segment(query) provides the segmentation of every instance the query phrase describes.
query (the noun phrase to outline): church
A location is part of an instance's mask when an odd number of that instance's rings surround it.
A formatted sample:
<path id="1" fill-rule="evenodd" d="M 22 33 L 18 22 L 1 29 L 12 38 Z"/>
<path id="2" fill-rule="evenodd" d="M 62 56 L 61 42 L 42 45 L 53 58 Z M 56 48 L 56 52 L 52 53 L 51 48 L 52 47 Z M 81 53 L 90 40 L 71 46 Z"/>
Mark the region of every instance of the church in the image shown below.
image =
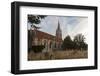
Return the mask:
<path id="1" fill-rule="evenodd" d="M 44 45 L 45 47 L 43 50 L 44 52 L 47 51 L 60 50 L 61 49 L 63 40 L 62 39 L 62 30 L 61 30 L 59 22 L 58 21 L 57 29 L 55 31 L 55 36 L 42 31 L 38 30 L 39 29 L 29 30 L 29 35 L 31 35 L 31 39 L 30 37 L 29 41 L 32 45 L 33 46 L 40 45 Z"/>

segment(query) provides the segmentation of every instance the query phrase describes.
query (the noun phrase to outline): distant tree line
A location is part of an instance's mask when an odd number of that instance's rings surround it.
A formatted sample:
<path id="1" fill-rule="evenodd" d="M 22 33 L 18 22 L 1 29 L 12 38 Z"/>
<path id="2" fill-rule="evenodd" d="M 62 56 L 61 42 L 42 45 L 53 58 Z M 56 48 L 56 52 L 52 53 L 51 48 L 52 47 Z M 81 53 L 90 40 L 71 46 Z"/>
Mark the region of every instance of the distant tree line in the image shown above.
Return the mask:
<path id="1" fill-rule="evenodd" d="M 69 49 L 82 50 L 87 50 L 88 49 L 88 45 L 85 41 L 85 39 L 84 35 L 80 34 L 78 34 L 74 37 L 73 41 L 69 35 L 65 37 L 65 38 L 62 45 L 62 49 L 64 50 Z"/>

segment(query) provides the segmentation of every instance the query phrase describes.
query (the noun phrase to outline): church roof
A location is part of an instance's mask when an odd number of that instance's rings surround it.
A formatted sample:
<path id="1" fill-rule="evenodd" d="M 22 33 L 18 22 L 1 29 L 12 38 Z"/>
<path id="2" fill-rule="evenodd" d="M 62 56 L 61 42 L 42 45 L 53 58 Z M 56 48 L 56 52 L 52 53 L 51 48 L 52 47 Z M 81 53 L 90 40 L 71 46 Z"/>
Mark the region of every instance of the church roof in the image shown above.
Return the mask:
<path id="1" fill-rule="evenodd" d="M 57 37 L 53 35 L 47 33 L 39 30 L 31 30 L 36 33 L 35 38 L 36 36 L 39 40 L 41 39 L 45 39 L 52 40 L 61 41 L 63 40 L 59 38 L 58 40 Z"/>

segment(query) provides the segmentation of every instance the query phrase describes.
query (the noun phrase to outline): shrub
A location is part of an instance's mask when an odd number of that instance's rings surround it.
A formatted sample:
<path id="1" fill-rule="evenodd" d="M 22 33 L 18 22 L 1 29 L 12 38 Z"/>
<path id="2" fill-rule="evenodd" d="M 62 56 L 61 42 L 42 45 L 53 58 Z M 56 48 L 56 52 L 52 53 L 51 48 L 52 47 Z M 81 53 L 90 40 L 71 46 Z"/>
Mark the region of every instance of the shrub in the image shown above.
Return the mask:
<path id="1" fill-rule="evenodd" d="M 36 53 L 42 52 L 42 50 L 46 47 L 42 45 L 35 45 L 37 46 L 32 46 L 32 50 Z"/>

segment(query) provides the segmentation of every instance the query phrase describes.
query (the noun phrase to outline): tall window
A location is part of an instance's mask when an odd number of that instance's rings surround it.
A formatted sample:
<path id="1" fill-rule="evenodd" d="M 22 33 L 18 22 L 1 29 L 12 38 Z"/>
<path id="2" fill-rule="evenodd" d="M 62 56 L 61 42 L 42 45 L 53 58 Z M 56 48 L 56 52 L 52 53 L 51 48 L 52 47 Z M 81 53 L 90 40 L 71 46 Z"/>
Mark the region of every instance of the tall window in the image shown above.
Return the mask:
<path id="1" fill-rule="evenodd" d="M 49 48 L 52 48 L 52 42 L 50 42 Z"/>
<path id="2" fill-rule="evenodd" d="M 56 47 L 56 42 L 55 44 L 55 49 Z"/>

